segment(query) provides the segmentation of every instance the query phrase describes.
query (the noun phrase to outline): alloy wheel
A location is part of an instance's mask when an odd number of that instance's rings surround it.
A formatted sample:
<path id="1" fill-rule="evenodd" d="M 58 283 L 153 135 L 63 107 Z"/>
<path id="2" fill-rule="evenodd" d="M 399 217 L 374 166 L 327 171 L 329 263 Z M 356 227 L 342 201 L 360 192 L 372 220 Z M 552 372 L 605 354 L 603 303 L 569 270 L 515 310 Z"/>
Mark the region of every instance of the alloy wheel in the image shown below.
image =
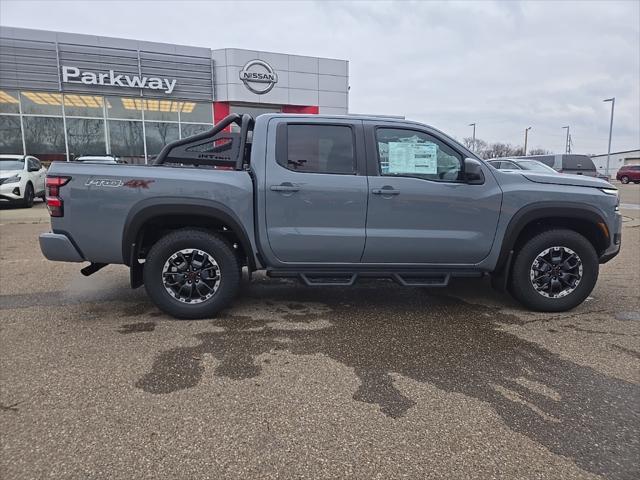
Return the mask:
<path id="1" fill-rule="evenodd" d="M 560 298 L 570 294 L 577 288 L 582 278 L 583 272 L 583 266 L 582 261 L 578 255 L 572 250 L 566 247 L 560 246 L 555 246 L 546 249 L 537 255 L 532 264 L 530 270 L 530 281 L 536 291 L 541 295 L 548 298 Z"/>
<path id="2" fill-rule="evenodd" d="M 182 303 L 195 304 L 206 301 L 216 293 L 220 285 L 221 277 L 220 267 L 212 255 L 200 249 L 182 249 L 172 254 L 164 264 L 162 272 L 164 288 L 171 296 Z"/>

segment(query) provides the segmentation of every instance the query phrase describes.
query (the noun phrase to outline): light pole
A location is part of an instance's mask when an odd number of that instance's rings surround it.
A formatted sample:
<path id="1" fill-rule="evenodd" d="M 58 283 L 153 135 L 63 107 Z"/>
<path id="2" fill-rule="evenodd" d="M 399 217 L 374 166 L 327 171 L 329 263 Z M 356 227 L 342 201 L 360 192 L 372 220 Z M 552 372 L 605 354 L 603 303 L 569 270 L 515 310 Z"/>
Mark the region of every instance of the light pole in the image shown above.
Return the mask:
<path id="1" fill-rule="evenodd" d="M 472 143 L 472 147 L 471 150 L 474 151 L 475 151 L 475 147 L 476 129 L 476 123 L 471 123 L 468 125 L 473 127 Z"/>
<path id="2" fill-rule="evenodd" d="M 525 129 L 525 133 L 524 148 L 524 156 L 528 155 L 527 154 L 528 133 L 529 130 L 533 128 L 530 126 Z"/>
<path id="3" fill-rule="evenodd" d="M 561 127 L 567 130 L 566 137 L 565 149 L 565 153 L 569 153 L 569 143 L 570 127 L 568 126 Z"/>
<path id="4" fill-rule="evenodd" d="M 615 97 L 603 100 L 603 102 L 611 102 L 610 128 L 609 131 L 608 150 L 606 167 L 606 171 L 605 175 L 609 177 L 610 160 L 610 156 L 612 136 L 612 130 L 614 114 Z"/>

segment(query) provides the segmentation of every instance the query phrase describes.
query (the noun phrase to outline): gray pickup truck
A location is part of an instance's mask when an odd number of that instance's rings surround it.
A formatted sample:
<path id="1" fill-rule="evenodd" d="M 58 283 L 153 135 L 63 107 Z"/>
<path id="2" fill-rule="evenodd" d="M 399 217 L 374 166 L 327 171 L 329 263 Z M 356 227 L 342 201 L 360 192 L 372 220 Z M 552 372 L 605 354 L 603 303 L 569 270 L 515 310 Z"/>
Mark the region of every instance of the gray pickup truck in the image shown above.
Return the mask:
<path id="1" fill-rule="evenodd" d="M 617 190 L 604 180 L 581 176 L 501 171 L 491 167 L 450 137 L 431 127 L 410 121 L 374 117 L 268 114 L 255 118 L 231 114 L 207 132 L 168 144 L 150 166 L 54 163 L 49 170 L 46 185 L 52 230 L 40 236 L 41 250 L 49 260 L 92 263 L 81 270 L 87 276 L 108 264 L 128 264 L 132 288 L 143 285 L 157 307 L 177 318 L 209 318 L 228 305 L 240 288 L 242 267 L 249 271 L 264 270 L 271 277 L 295 277 L 310 286 L 350 286 L 362 277 L 389 278 L 404 286 L 435 287 L 447 285 L 451 278 L 491 275 L 494 286 L 507 290 L 527 308 L 543 311 L 563 311 L 579 305 L 595 287 L 600 264 L 612 259 L 620 250 L 621 228 Z"/>

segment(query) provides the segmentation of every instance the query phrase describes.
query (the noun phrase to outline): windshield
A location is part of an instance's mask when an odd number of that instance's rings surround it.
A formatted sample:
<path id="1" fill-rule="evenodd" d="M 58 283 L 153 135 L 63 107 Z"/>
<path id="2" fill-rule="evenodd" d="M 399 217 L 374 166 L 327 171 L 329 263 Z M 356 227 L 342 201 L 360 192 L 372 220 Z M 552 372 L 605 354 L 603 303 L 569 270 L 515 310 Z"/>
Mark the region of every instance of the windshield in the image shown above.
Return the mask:
<path id="1" fill-rule="evenodd" d="M 6 158 L 0 158 L 0 170 L 20 170 L 24 169 L 24 159 Z"/>
<path id="2" fill-rule="evenodd" d="M 546 165 L 536 161 L 519 161 L 518 163 L 523 169 L 545 173 L 551 173 L 556 174 L 557 172 L 552 168 Z"/>

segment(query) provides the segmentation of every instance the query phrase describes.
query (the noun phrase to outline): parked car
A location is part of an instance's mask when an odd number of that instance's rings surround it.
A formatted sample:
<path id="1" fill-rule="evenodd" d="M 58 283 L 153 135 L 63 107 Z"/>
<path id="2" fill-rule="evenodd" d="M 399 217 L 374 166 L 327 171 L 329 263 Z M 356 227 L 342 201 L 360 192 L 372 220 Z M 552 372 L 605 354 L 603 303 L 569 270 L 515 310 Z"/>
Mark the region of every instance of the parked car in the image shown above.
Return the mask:
<path id="1" fill-rule="evenodd" d="M 90 163 L 111 164 L 116 165 L 114 164 L 122 163 L 116 157 L 108 155 L 100 156 L 90 156 L 81 156 L 77 157 L 74 161 L 79 162 Z"/>
<path id="2" fill-rule="evenodd" d="M 526 170 L 517 175 L 492 168 L 455 140 L 430 126 L 404 120 L 365 117 L 279 114 L 263 114 L 254 121 L 249 115 L 231 114 L 209 131 L 168 144 L 151 165 L 106 165 L 60 162 L 52 164 L 47 182 L 52 231 L 39 236 L 42 253 L 50 260 L 92 263 L 81 270 L 88 276 L 110 263 L 129 265 L 132 288 L 144 284 L 153 302 L 162 310 L 178 318 L 210 318 L 229 304 L 241 288 L 241 269 L 264 270 L 271 277 L 295 277 L 308 285 L 352 286 L 360 277 L 387 277 L 404 286 L 438 287 L 447 285 L 452 277 L 479 277 L 491 273 L 495 287 L 507 289 L 528 308 L 544 311 L 565 311 L 581 303 L 595 287 L 599 266 L 619 253 L 622 227 L 616 188 L 604 181 L 584 176 L 550 175 Z M 240 131 L 227 131 L 235 123 Z"/>
<path id="3" fill-rule="evenodd" d="M 626 165 L 621 167 L 618 171 L 616 175 L 616 179 L 622 183 L 627 185 L 630 181 L 637 184 L 640 183 L 640 165 Z"/>
<path id="4" fill-rule="evenodd" d="M 598 174 L 595 165 L 589 156 L 576 154 L 552 154 L 550 155 L 538 155 L 513 157 L 517 159 L 529 159 L 538 161 L 552 168 L 559 173 L 564 173 L 589 176 L 598 178 Z"/>
<path id="5" fill-rule="evenodd" d="M 488 163 L 495 168 L 502 170 L 525 170 L 551 174 L 559 174 L 554 169 L 536 160 L 520 159 L 512 159 L 490 160 L 486 163 Z"/>
<path id="6" fill-rule="evenodd" d="M 0 157 L 0 204 L 18 204 L 27 208 L 31 208 L 35 197 L 39 197 L 44 199 L 45 191 L 45 183 L 46 169 L 35 156 L 23 155 L 12 155 L 2 154 Z"/>

